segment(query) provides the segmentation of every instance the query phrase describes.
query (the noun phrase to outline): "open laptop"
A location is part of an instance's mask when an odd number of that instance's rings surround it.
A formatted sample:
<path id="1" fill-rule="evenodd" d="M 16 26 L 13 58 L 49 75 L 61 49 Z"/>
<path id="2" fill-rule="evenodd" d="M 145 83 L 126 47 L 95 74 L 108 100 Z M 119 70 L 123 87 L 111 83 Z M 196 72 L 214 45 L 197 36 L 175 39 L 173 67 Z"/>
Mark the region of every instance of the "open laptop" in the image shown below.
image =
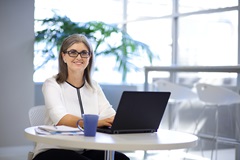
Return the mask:
<path id="1" fill-rule="evenodd" d="M 170 96 L 170 92 L 164 92 L 132 91 L 124 91 L 122 94 L 116 113 L 112 126 L 113 127 L 106 127 L 98 128 L 97 131 L 111 134 L 132 133 L 139 133 L 156 132 L 159 127 L 161 121 L 163 116 Z"/>

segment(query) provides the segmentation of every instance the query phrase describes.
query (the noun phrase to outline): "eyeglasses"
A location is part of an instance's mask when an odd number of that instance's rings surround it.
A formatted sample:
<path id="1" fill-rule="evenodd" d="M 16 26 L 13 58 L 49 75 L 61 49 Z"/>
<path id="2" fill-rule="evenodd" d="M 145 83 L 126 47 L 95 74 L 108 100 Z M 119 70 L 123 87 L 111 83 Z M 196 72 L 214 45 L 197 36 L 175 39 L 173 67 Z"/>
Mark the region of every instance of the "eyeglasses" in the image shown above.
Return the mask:
<path id="1" fill-rule="evenodd" d="M 80 52 L 79 52 L 75 50 L 71 50 L 69 51 L 64 51 L 65 55 L 67 53 L 70 57 L 74 57 L 75 59 L 80 53 L 80 57 L 82 58 L 86 58 L 90 57 L 90 52 L 89 52 L 85 50 L 84 50 Z"/>

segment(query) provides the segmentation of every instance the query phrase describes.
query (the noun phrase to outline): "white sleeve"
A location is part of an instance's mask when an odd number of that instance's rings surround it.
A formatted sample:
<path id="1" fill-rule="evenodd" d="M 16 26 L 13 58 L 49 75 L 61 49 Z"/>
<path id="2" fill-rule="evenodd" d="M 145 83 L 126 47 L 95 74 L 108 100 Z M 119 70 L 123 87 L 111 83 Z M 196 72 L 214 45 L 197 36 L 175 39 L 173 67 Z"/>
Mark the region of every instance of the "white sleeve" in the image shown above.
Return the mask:
<path id="1" fill-rule="evenodd" d="M 51 120 L 53 124 L 57 124 L 61 119 L 61 118 L 67 114 L 66 108 L 65 108 L 64 104 L 62 91 L 60 85 L 56 82 L 55 78 L 51 78 L 47 80 L 46 80 L 43 85 L 42 90 L 45 102 L 45 104 L 47 111 L 47 115 L 46 115 L 49 120 L 47 120 L 47 121 Z"/>
<path id="2" fill-rule="evenodd" d="M 95 88 L 97 89 L 98 99 L 99 114 L 99 118 L 102 119 L 114 116 L 116 112 L 112 107 L 112 106 L 107 99 L 99 84 L 98 85 L 95 81 Z"/>

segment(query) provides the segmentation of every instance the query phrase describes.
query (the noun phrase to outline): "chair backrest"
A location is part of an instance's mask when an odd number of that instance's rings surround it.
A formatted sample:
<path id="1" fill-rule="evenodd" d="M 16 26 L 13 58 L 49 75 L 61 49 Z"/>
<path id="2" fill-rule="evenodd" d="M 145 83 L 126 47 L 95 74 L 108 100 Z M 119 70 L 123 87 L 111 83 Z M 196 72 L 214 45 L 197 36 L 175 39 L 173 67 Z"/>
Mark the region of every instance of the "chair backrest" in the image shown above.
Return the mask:
<path id="1" fill-rule="evenodd" d="M 45 106 L 43 105 L 38 105 L 40 106 L 35 106 L 31 108 L 30 107 L 29 114 L 30 125 L 33 126 L 43 125 L 44 123 L 45 113 L 46 115 Z"/>
<path id="2" fill-rule="evenodd" d="M 196 88 L 198 95 L 199 99 L 204 102 L 208 104 L 217 105 L 227 105 L 231 104 L 240 103 L 240 95 L 233 91 L 224 87 L 212 85 L 204 83 L 198 83 L 196 84 Z"/>
<path id="3" fill-rule="evenodd" d="M 171 93 L 170 100 L 179 101 L 188 100 L 197 99 L 197 94 L 191 90 L 192 89 L 178 84 L 163 80 L 158 80 L 153 83 L 153 87 L 158 91 L 170 91 Z"/>

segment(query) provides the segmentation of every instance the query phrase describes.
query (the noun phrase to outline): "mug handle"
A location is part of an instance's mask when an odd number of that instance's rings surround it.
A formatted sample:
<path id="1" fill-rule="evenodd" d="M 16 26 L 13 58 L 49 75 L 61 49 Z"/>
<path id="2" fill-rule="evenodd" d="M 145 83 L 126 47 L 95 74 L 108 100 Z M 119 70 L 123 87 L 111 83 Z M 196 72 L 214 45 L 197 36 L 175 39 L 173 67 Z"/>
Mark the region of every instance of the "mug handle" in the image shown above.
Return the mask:
<path id="1" fill-rule="evenodd" d="M 80 118 L 77 122 L 77 126 L 80 131 L 84 132 L 84 130 L 79 124 L 80 121 L 84 121 L 81 119 Z"/>

